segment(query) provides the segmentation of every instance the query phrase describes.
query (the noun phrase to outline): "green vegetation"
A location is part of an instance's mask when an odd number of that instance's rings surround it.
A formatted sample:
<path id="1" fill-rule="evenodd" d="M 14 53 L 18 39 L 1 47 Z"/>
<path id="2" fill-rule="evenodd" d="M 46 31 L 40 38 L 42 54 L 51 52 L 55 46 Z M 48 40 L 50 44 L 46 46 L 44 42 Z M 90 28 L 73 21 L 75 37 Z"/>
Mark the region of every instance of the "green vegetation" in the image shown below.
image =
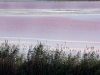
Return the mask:
<path id="1" fill-rule="evenodd" d="M 29 48 L 29 50 L 27 54 L 27 57 L 24 61 L 23 58 L 24 58 L 23 55 L 19 55 L 19 51 L 20 49 L 18 45 L 13 45 L 13 46 L 8 43 L 8 41 L 4 41 L 6 42 L 0 46 L 0 75 L 100 75 L 100 65 L 99 54 L 98 56 L 95 52 L 89 53 L 84 53 L 82 57 L 81 58 L 81 53 L 79 52 L 76 54 L 78 55 L 72 56 L 71 52 L 69 55 L 67 55 L 61 50 L 56 49 L 56 51 L 52 51 L 47 48 L 46 49 L 42 43 L 40 43 L 33 48 L 31 45 Z"/>

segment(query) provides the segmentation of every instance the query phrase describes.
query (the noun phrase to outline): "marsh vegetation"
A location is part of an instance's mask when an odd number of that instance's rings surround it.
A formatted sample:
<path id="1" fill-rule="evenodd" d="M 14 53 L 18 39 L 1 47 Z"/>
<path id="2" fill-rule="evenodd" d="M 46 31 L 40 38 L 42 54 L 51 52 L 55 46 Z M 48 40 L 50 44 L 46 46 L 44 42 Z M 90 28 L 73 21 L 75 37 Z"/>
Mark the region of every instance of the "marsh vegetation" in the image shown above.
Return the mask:
<path id="1" fill-rule="evenodd" d="M 0 49 L 0 75 L 100 75 L 100 60 L 99 55 L 95 52 L 94 51 L 90 53 L 85 53 L 85 51 L 81 57 L 81 52 L 77 52 L 77 54 L 73 56 L 70 52 L 67 56 L 66 54 L 62 49 L 60 50 L 56 49 L 55 51 L 48 50 L 50 49 L 45 47 L 44 46 L 42 43 L 38 43 L 35 47 L 30 46 L 28 50 L 27 56 L 25 59 L 23 54 L 19 54 L 19 50 L 22 50 L 19 47 L 19 45 L 11 45 L 7 42 L 9 41 L 5 41 L 5 43 L 1 44 Z"/>

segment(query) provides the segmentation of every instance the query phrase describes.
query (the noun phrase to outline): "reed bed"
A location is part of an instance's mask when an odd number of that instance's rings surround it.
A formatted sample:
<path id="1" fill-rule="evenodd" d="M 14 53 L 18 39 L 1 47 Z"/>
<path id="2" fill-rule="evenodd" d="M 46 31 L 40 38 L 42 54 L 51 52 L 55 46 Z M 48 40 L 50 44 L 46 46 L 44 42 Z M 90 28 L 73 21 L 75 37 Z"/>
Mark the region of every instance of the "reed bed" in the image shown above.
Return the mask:
<path id="1" fill-rule="evenodd" d="M 19 54 L 19 50 L 22 50 L 19 47 L 19 45 L 11 45 L 7 42 L 9 41 L 5 41 L 5 43 L 1 44 L 0 49 L 0 75 L 100 75 L 100 61 L 99 54 L 98 54 L 95 52 L 94 51 L 90 53 L 85 53 L 85 51 L 81 57 L 81 52 L 77 52 L 77 54 L 73 56 L 70 52 L 67 56 L 66 54 L 62 49 L 60 50 L 56 49 L 55 51 L 48 49 L 50 48 L 43 47 L 45 46 L 41 43 L 39 43 L 34 47 L 30 46 L 28 51 L 27 56 L 28 57 L 24 58 L 23 54 Z"/>

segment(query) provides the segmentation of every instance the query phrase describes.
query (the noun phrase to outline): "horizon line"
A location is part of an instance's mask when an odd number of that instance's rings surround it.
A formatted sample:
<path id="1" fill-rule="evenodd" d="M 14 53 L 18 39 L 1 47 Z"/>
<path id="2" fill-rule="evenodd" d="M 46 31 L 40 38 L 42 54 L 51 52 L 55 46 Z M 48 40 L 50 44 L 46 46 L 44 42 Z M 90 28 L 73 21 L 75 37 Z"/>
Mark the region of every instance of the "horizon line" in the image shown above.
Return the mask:
<path id="1" fill-rule="evenodd" d="M 27 37 L 23 38 L 24 37 L 0 37 L 1 38 L 5 38 L 6 41 L 7 38 L 10 39 L 15 39 L 22 40 L 20 39 L 29 40 L 35 40 L 40 41 L 38 40 L 42 41 L 46 41 L 47 43 L 47 41 L 58 42 L 62 42 L 69 43 L 67 42 L 72 43 L 87 43 L 96 44 L 100 44 L 100 42 L 94 41 L 83 41 L 71 40 L 57 40 L 53 39 L 55 40 L 51 39 L 47 39 L 35 38 L 25 38 Z"/>

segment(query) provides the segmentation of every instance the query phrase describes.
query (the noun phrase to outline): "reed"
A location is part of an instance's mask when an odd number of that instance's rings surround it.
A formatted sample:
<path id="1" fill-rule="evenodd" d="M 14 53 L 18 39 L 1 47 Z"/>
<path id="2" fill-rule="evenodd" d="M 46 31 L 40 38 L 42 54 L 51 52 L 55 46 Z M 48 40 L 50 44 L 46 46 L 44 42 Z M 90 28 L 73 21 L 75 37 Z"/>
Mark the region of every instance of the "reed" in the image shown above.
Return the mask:
<path id="1" fill-rule="evenodd" d="M 66 53 L 61 49 L 62 50 L 58 49 L 57 49 L 54 51 L 47 47 L 48 48 L 44 47 L 45 46 L 41 43 L 37 43 L 39 44 L 34 47 L 30 46 L 28 51 L 27 56 L 25 60 L 24 59 L 23 61 L 24 57 L 23 55 L 19 55 L 19 52 L 20 48 L 16 45 L 11 45 L 7 42 L 9 41 L 5 41 L 5 43 L 1 44 L 0 49 L 0 75 L 100 75 L 100 61 L 99 56 L 96 52 L 86 53 L 84 51 L 84 53 L 81 58 L 81 51 L 80 51 L 75 55 L 73 56 L 70 52 L 67 56 Z"/>

